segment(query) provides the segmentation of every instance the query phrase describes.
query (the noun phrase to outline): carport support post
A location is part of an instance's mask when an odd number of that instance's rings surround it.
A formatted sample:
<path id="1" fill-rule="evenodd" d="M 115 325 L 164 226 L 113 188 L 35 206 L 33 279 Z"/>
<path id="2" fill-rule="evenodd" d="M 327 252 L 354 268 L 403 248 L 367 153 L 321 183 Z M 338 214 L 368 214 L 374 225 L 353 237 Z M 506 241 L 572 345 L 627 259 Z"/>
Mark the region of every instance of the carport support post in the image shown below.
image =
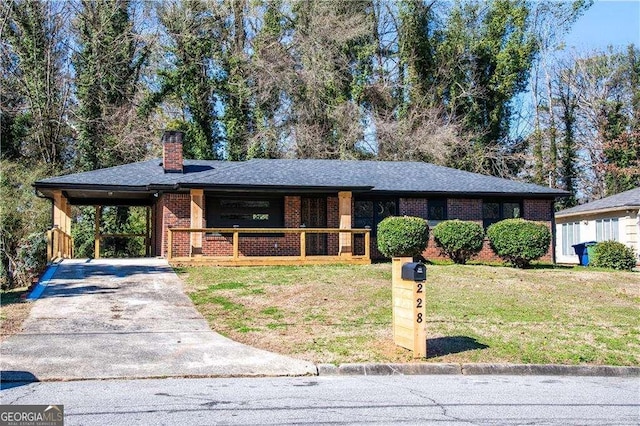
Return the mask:
<path id="1" fill-rule="evenodd" d="M 339 216 L 340 220 L 339 225 L 339 229 L 351 229 L 352 217 L 352 193 L 349 191 L 343 191 L 338 193 L 339 199 Z M 352 234 L 349 232 L 341 232 L 339 235 L 339 256 L 350 257 L 352 256 Z"/>
<path id="2" fill-rule="evenodd" d="M 425 358 L 427 354 L 426 333 L 425 290 L 423 282 L 417 282 L 402 279 L 402 265 L 413 261 L 412 257 L 393 257 L 392 262 L 392 321 L 394 344 L 413 351 L 413 358 Z"/>
<path id="3" fill-rule="evenodd" d="M 71 228 L 70 207 L 67 199 L 60 190 L 53 191 L 53 226 L 56 227 L 66 235 L 65 237 L 58 240 L 57 248 L 58 248 L 57 252 L 51 254 L 57 257 L 70 257 L 71 250 L 70 243 Z"/>
<path id="4" fill-rule="evenodd" d="M 102 206 L 96 204 L 95 209 L 95 220 L 94 243 L 94 258 L 99 260 L 100 256 L 100 230 L 101 216 Z"/>
<path id="5" fill-rule="evenodd" d="M 150 233 L 151 227 L 151 207 L 147 206 L 146 209 L 145 238 L 145 256 L 149 257 L 151 253 L 151 231 Z"/>

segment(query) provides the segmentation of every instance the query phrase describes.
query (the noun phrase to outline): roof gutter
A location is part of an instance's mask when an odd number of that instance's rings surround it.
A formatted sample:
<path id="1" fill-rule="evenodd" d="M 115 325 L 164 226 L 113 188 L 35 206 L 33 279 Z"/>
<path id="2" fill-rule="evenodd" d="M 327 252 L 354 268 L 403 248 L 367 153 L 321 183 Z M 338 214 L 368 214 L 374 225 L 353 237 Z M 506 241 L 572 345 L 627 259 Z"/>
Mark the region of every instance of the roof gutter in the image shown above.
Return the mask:
<path id="1" fill-rule="evenodd" d="M 138 186 L 116 185 L 102 185 L 80 184 L 64 184 L 42 183 L 37 183 L 37 182 L 32 185 L 36 190 L 43 189 L 75 190 L 85 190 L 108 191 L 112 191 L 145 192 L 149 191 L 148 186 Z"/>
<path id="2" fill-rule="evenodd" d="M 375 187 L 371 186 L 309 186 L 277 185 L 257 185 L 235 184 L 199 184 L 191 183 L 183 184 L 177 183 L 170 188 L 176 190 L 202 189 L 230 191 L 269 191 L 288 192 L 305 191 L 322 192 L 345 191 L 369 191 Z M 159 190 L 166 189 L 168 185 L 148 185 L 149 190 Z"/>
<path id="3" fill-rule="evenodd" d="M 373 193 L 384 195 L 396 195 L 412 197 L 423 197 L 427 196 L 432 197 L 462 198 L 469 199 L 488 198 L 505 199 L 517 197 L 517 198 L 540 199 L 556 199 L 567 196 L 563 194 L 551 193 L 510 192 L 475 192 L 471 193 L 467 192 L 441 191 L 431 191 L 427 192 L 415 191 L 403 191 L 381 190 L 375 190 L 374 188 Z"/>
<path id="4" fill-rule="evenodd" d="M 556 213 L 556 218 L 565 218 L 579 216 L 592 215 L 596 215 L 606 213 L 621 211 L 631 211 L 640 209 L 640 205 L 630 205 L 628 206 L 622 206 L 583 211 L 564 213 Z"/>

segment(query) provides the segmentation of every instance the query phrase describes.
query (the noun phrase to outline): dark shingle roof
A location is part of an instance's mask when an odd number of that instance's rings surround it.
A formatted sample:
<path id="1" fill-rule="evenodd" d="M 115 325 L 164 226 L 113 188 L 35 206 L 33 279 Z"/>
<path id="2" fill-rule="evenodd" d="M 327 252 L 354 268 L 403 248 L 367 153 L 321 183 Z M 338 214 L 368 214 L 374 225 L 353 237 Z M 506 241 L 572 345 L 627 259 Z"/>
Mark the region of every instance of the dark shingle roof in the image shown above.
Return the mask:
<path id="1" fill-rule="evenodd" d="M 195 160 L 185 160 L 184 165 L 184 173 L 165 173 L 162 167 L 162 159 L 153 159 L 147 161 L 132 163 L 124 165 L 55 177 L 44 179 L 36 182 L 36 186 L 44 186 L 55 185 L 59 186 L 72 185 L 114 186 L 133 187 L 146 187 L 152 184 L 175 184 L 186 176 L 199 175 L 205 172 L 226 167 L 234 163 L 219 161 Z"/>
<path id="2" fill-rule="evenodd" d="M 50 178 L 35 182 L 37 188 L 102 186 L 136 188 L 140 190 L 160 189 L 164 187 L 178 188 L 242 188 L 259 190 L 272 188 L 329 189 L 339 188 L 366 191 L 404 193 L 454 193 L 471 195 L 478 194 L 486 195 L 497 194 L 548 196 L 554 197 L 568 195 L 565 191 L 489 176 L 418 162 L 352 161 L 328 160 L 273 159 L 257 159 L 240 162 L 186 160 L 184 174 L 164 173 L 159 159 L 104 169 Z"/>
<path id="3" fill-rule="evenodd" d="M 604 210 L 623 209 L 629 208 L 636 209 L 640 209 L 640 187 L 637 188 L 584 204 L 560 211 L 556 213 L 556 217 L 570 216 L 582 213 L 587 213 Z"/>

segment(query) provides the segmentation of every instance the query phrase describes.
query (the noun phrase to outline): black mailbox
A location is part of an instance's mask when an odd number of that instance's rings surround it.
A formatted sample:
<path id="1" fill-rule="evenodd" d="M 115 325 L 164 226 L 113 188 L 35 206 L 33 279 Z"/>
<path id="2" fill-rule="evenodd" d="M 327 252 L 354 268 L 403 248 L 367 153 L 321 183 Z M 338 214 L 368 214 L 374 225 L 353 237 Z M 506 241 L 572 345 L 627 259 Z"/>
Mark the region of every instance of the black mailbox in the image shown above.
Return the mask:
<path id="1" fill-rule="evenodd" d="M 402 266 L 401 276 L 403 280 L 420 281 L 426 281 L 426 267 L 423 263 L 415 262 L 408 263 L 404 263 Z"/>

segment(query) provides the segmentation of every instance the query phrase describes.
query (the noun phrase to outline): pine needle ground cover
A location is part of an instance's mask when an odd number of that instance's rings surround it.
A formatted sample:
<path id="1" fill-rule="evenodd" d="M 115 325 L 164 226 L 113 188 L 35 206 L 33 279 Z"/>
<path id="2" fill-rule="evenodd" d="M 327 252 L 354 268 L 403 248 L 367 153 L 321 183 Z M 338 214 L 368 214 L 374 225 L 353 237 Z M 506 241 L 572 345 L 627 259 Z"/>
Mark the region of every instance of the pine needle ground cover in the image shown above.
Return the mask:
<path id="1" fill-rule="evenodd" d="M 640 273 L 597 271 L 582 268 L 540 267 L 525 270 L 483 265 L 429 265 L 428 269 L 427 292 L 427 362 L 482 362 L 640 365 Z M 221 268 L 199 267 L 178 269 L 187 293 L 214 330 L 234 340 L 264 349 L 319 363 L 374 362 L 412 362 L 412 352 L 395 346 L 392 339 L 391 280 L 391 264 L 351 266 L 255 267 Z"/>

